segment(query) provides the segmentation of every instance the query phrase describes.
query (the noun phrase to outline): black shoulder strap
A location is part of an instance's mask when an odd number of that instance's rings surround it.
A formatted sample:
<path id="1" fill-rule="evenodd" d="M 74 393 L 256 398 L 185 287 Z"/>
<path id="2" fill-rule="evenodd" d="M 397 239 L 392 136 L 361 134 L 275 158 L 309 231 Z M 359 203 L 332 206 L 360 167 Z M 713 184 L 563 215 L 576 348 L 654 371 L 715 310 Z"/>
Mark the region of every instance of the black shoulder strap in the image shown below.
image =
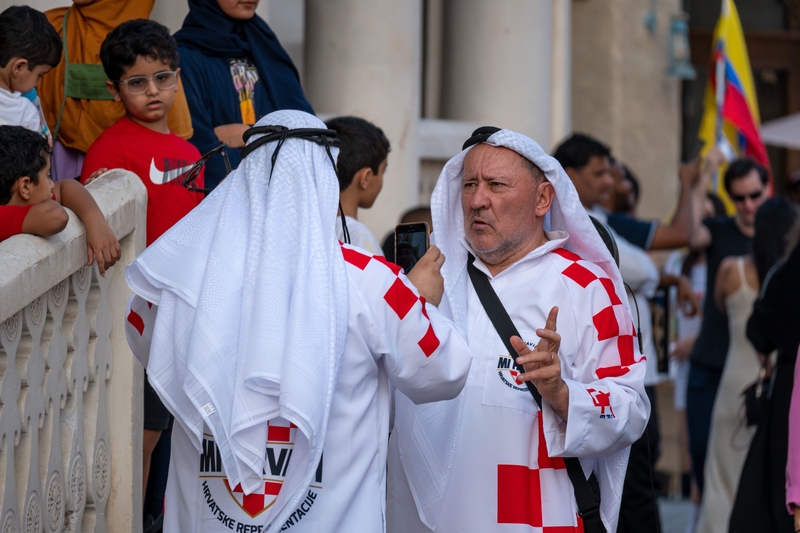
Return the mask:
<path id="1" fill-rule="evenodd" d="M 468 254 L 467 268 L 471 281 L 483 307 L 508 351 L 516 370 L 523 374 L 523 369 L 516 361 L 516 351 L 510 343 L 510 337 L 520 335 L 496 293 L 492 287 L 486 275 L 474 266 L 474 256 Z M 600 490 L 594 471 L 587 481 L 580 462 L 577 458 L 571 457 L 564 459 L 568 475 L 573 486 L 575 496 L 579 511 L 579 515 L 583 520 L 585 533 L 605 533 L 606 531 L 599 514 Z M 542 405 L 542 398 L 540 393 L 530 381 L 525 381 L 527 387 L 540 409 Z"/>

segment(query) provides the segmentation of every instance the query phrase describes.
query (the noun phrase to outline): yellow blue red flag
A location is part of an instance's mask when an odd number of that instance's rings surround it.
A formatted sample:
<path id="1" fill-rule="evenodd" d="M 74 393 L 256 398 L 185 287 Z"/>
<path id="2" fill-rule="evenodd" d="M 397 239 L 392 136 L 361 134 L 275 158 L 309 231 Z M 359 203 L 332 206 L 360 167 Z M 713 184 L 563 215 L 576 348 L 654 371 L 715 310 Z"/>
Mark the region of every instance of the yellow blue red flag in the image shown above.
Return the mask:
<path id="1" fill-rule="evenodd" d="M 769 162 L 765 146 L 761 138 L 759 112 L 751 68 L 740 20 L 733 0 L 722 0 L 721 13 L 713 34 L 711 62 L 704 100 L 704 112 L 698 137 L 704 142 L 703 155 L 717 145 L 727 156 L 750 157 L 769 169 Z M 733 205 L 725 192 L 721 179 L 716 179 L 712 186 L 714 192 L 721 197 L 730 211 Z M 720 169 L 719 176 L 723 175 L 724 169 Z"/>

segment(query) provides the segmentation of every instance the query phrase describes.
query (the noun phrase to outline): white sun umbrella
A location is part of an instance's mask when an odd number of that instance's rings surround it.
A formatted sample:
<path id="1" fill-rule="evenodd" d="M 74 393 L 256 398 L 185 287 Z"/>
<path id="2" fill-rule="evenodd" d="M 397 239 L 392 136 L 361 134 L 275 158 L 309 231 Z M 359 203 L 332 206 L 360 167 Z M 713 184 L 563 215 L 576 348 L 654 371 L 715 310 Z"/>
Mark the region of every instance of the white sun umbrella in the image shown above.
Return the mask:
<path id="1" fill-rule="evenodd" d="M 780 147 L 800 150 L 800 112 L 764 123 L 761 128 L 762 138 L 765 144 Z"/>

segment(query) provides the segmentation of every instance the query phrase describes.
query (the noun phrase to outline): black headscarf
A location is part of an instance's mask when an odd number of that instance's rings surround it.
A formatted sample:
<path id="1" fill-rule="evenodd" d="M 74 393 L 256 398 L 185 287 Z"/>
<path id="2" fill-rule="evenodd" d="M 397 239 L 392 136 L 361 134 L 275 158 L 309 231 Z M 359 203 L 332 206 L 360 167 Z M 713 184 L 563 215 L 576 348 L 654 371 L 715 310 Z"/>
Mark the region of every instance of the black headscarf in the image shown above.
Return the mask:
<path id="1" fill-rule="evenodd" d="M 260 81 L 266 91 L 273 109 L 293 109 L 314 113 L 303 92 L 297 71 L 288 55 L 267 23 L 257 15 L 246 21 L 236 20 L 226 16 L 215 0 L 189 0 L 190 10 L 181 28 L 174 36 L 179 45 L 195 50 L 212 57 L 242 58 L 247 57 L 252 59 L 258 71 Z"/>

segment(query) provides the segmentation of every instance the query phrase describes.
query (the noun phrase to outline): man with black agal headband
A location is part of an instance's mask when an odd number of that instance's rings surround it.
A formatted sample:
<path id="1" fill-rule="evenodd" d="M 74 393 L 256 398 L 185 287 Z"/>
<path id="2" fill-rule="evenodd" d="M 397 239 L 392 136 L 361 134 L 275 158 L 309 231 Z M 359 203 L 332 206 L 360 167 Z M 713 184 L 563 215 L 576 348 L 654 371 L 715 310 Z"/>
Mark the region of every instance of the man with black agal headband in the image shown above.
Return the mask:
<path id="1" fill-rule="evenodd" d="M 630 444 L 641 436 L 650 410 L 643 384 L 645 369 L 619 271 L 580 203 L 576 190 L 560 165 L 529 137 L 507 130 L 482 127 L 444 167 L 432 196 L 433 240 L 448 258 L 442 269 L 446 289 L 440 307 L 466 335 L 474 359 L 465 388 L 456 399 L 418 406 L 400 390 L 396 395 L 395 425 L 390 442 L 387 519 L 389 533 L 459 532 L 504 533 L 615 531 Z M 519 335 L 500 336 L 498 307 L 485 304 L 487 292 L 496 295 Z M 583 507 L 576 499 L 580 486 L 589 491 L 590 506 Z"/>
<path id="2" fill-rule="evenodd" d="M 385 526 L 385 477 L 391 385 L 417 403 L 455 398 L 465 383 L 472 356 L 452 323 L 436 309 L 443 291 L 439 270 L 445 258 L 433 247 L 414 268 L 416 289 L 397 266 L 337 240 L 335 227 L 339 187 L 333 164 L 337 153 L 335 135 L 317 118 L 299 111 L 278 111 L 265 116 L 247 135 L 242 164 L 199 206 L 151 246 L 126 269 L 126 279 L 136 294 L 128 312 L 130 345 L 147 366 L 149 379 L 175 417 L 165 511 L 164 532 L 280 531 L 316 532 L 381 532 Z"/>

